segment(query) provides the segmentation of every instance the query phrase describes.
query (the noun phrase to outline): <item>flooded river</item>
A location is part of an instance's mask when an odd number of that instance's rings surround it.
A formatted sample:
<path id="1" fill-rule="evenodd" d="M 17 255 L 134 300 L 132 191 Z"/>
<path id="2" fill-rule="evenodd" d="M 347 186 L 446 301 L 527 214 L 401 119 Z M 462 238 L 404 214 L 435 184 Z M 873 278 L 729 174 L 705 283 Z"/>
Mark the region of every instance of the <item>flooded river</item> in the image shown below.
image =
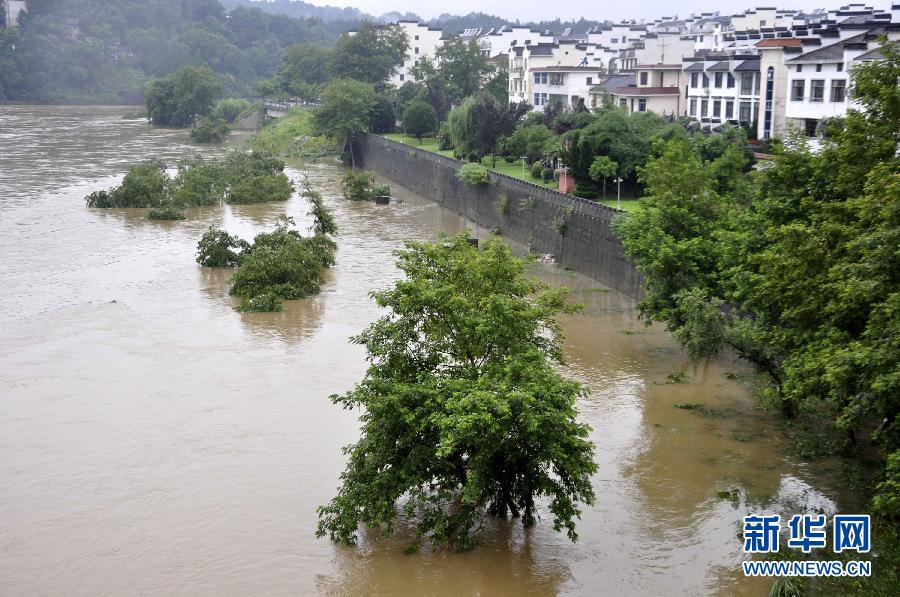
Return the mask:
<path id="1" fill-rule="evenodd" d="M 122 120 L 123 108 L 31 107 L 0 106 L 0 580 L 0 595 L 23 595 L 539 595 L 764 595 L 770 584 L 741 577 L 740 517 L 750 509 L 792 513 L 816 506 L 830 512 L 850 499 L 808 465 L 785 457 L 785 442 L 751 395 L 742 365 L 726 359 L 693 368 L 661 328 L 645 328 L 629 299 L 554 265 L 535 266 L 534 273 L 550 283 L 569 286 L 586 311 L 563 319 L 569 373 L 593 390 L 578 406 L 597 446 L 596 505 L 583 512 L 577 545 L 552 530 L 546 510 L 537 526 L 525 533 L 517 523 L 490 522 L 481 529 L 474 552 L 402 555 L 405 536 L 345 548 L 314 538 L 315 508 L 333 496 L 344 461 L 339 449 L 358 437 L 357 414 L 331 405 L 327 396 L 350 389 L 366 370 L 363 350 L 346 341 L 380 315 L 367 294 L 398 277 L 391 253 L 406 239 L 430 239 L 471 225 L 431 202 L 394 187 L 399 201 L 385 207 L 344 201 L 339 194 L 340 167 L 335 163 L 292 164 L 292 178 L 305 169 L 336 215 L 340 230 L 337 264 L 320 296 L 289 303 L 281 314 L 239 314 L 226 290 L 227 272 L 200 268 L 194 261 L 197 240 L 211 223 L 248 239 L 287 212 L 305 228 L 307 205 L 296 197 L 286 203 L 191 210 L 185 222 L 148 222 L 144 210 L 89 210 L 82 197 L 117 183 L 128 166 L 155 155 L 171 164 L 195 150 L 184 131 L 154 130 L 142 121 Z M 687 383 L 667 383 L 667 376 L 684 370 Z"/>

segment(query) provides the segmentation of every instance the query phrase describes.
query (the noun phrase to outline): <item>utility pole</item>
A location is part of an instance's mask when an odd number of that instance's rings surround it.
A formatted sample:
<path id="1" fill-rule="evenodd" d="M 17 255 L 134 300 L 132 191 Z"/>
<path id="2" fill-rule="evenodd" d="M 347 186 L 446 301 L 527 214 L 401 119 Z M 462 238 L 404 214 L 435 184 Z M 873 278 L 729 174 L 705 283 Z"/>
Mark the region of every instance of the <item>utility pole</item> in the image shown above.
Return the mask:
<path id="1" fill-rule="evenodd" d="M 620 177 L 617 177 L 615 181 L 617 184 L 617 209 L 621 210 L 621 182 L 624 180 Z"/>

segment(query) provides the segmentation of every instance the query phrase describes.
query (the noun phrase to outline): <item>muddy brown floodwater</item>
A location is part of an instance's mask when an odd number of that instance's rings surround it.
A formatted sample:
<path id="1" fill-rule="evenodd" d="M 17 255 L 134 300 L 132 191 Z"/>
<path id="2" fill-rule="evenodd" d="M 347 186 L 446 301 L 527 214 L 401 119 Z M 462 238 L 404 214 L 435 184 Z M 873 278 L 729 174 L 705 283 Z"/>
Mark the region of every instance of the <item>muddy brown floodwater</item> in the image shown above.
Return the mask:
<path id="1" fill-rule="evenodd" d="M 154 155 L 170 162 L 195 151 L 184 131 L 152 129 L 142 121 L 121 119 L 126 108 L 0 106 L 0 583 L 0 595 L 23 595 L 511 595 L 764 595 L 769 584 L 741 577 L 740 517 L 750 509 L 790 512 L 815 506 L 830 511 L 852 499 L 806 464 L 789 459 L 770 419 L 755 406 L 740 364 L 724 359 L 693 368 L 660 327 L 644 328 L 629 299 L 554 265 L 535 266 L 533 273 L 549 283 L 571 287 L 586 311 L 563 319 L 569 373 L 593 390 L 579 405 L 582 419 L 591 425 L 597 448 L 596 505 L 584 511 L 577 545 L 551 530 L 546 510 L 537 526 L 525 532 L 515 523 L 488 521 L 478 534 L 479 547 L 467 554 L 400 554 L 405 537 L 344 548 L 314 538 L 315 508 L 333 496 L 344 461 L 339 448 L 358 437 L 357 415 L 330 404 L 328 395 L 348 390 L 366 370 L 363 351 L 347 341 L 380 314 L 366 294 L 398 277 L 391 253 L 406 239 L 430 239 L 471 225 L 433 203 L 395 187 L 397 199 L 388 207 L 344 201 L 338 193 L 342 168 L 332 161 L 292 165 L 292 178 L 305 169 L 336 215 L 340 230 L 337 264 L 321 294 L 273 314 L 237 314 L 226 291 L 227 272 L 200 268 L 193 260 L 198 237 L 212 223 L 249 238 L 285 213 L 308 225 L 305 202 L 296 197 L 282 204 L 197 209 L 183 223 L 148 222 L 144 210 L 91 210 L 84 207 L 85 194 L 117 183 L 127 166 Z M 688 383 L 666 383 L 668 374 L 685 370 Z M 680 409 L 676 404 L 705 404 L 707 411 Z"/>

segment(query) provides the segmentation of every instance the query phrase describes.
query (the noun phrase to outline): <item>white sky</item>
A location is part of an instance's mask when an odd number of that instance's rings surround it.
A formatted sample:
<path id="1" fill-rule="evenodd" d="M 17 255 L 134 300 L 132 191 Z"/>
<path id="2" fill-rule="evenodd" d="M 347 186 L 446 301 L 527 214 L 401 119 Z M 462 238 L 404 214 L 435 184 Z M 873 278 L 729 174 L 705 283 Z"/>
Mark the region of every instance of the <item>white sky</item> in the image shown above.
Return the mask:
<path id="1" fill-rule="evenodd" d="M 578 18 L 582 16 L 598 20 L 645 19 L 651 20 L 661 16 L 687 16 L 692 13 L 717 11 L 721 14 L 734 14 L 756 6 L 775 6 L 782 8 L 809 10 L 816 8 L 835 8 L 856 0 L 782 0 L 778 2 L 770 0 L 684 0 L 677 1 L 631 0 L 626 2 L 607 0 L 496 0 L 492 2 L 481 0 L 456 0 L 441 2 L 429 0 L 306 0 L 318 5 L 352 6 L 375 16 L 391 11 L 413 12 L 426 19 L 432 18 L 442 13 L 461 15 L 474 11 L 497 15 L 512 20 L 518 19 L 523 21 Z M 892 0 L 871 0 L 865 3 L 875 8 L 889 10 Z"/>

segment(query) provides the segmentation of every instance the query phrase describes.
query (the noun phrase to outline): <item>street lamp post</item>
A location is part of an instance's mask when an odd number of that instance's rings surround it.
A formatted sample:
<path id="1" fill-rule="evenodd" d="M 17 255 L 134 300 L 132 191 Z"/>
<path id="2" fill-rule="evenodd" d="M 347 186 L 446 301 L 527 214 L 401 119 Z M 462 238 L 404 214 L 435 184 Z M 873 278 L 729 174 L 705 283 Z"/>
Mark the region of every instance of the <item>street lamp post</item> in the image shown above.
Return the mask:
<path id="1" fill-rule="evenodd" d="M 527 156 L 521 156 L 522 164 L 522 168 L 523 180 L 525 177 L 525 168 Z"/>
<path id="2" fill-rule="evenodd" d="M 614 180 L 617 184 L 617 209 L 621 210 L 621 182 L 624 180 L 620 177 L 618 177 Z"/>

